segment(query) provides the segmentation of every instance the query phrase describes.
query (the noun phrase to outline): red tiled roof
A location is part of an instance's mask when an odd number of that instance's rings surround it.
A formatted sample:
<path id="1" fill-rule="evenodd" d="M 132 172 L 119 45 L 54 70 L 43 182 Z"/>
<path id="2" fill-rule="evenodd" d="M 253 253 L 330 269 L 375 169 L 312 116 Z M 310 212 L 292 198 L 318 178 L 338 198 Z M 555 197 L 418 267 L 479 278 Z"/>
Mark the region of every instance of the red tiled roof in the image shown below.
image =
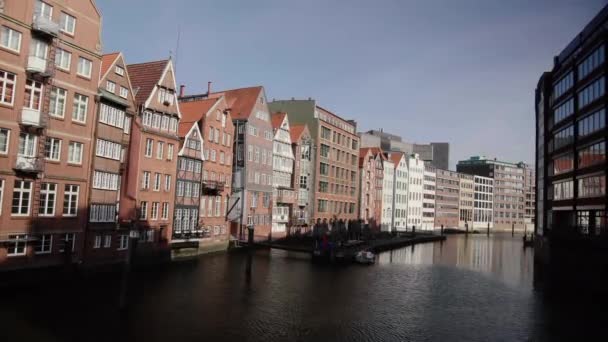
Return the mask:
<path id="1" fill-rule="evenodd" d="M 114 53 L 105 54 L 102 56 L 101 65 L 101 72 L 100 77 L 103 77 L 109 69 L 110 67 L 115 61 L 120 54 L 120 52 L 112 52 Z"/>
<path id="2" fill-rule="evenodd" d="M 370 153 L 373 155 L 372 150 L 374 149 L 372 148 L 364 147 L 366 148 L 360 148 L 359 155 L 359 167 L 361 168 L 363 165 L 366 159 Z"/>
<path id="3" fill-rule="evenodd" d="M 292 143 L 296 143 L 300 138 L 303 133 L 307 128 L 307 124 L 304 124 L 300 125 L 290 125 L 290 131 L 291 139 Z"/>
<path id="4" fill-rule="evenodd" d="M 251 114 L 263 88 L 262 86 L 255 86 L 253 87 L 242 88 L 210 93 L 209 98 L 215 98 L 224 95 L 229 108 L 231 109 L 231 114 L 233 119 L 238 120 L 248 119 Z"/>
<path id="5" fill-rule="evenodd" d="M 137 92 L 135 97 L 137 104 L 141 104 L 146 101 L 160 80 L 169 60 L 163 60 L 159 61 L 149 62 L 137 64 L 132 64 L 127 66 L 133 89 L 133 90 Z"/>
<path id="6" fill-rule="evenodd" d="M 271 120 L 273 129 L 279 129 L 283 122 L 287 114 L 283 112 L 279 112 L 272 114 Z"/>
<path id="7" fill-rule="evenodd" d="M 212 98 L 210 99 L 204 99 L 193 101 L 180 102 L 179 104 L 182 115 L 179 125 L 178 130 L 178 135 L 183 138 L 189 131 L 193 123 L 200 121 L 209 111 L 221 98 Z"/>
<path id="8" fill-rule="evenodd" d="M 392 152 L 390 153 L 390 157 L 389 159 L 395 164 L 395 168 L 397 167 L 404 155 L 403 153 L 399 152 Z"/>

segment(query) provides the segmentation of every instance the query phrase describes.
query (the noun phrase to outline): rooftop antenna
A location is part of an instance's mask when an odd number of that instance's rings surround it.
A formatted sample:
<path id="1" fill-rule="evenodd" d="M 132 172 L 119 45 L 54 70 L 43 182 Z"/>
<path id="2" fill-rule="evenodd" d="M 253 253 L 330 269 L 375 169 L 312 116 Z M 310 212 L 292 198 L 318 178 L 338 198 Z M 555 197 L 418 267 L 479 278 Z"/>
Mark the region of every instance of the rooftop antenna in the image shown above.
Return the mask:
<path id="1" fill-rule="evenodd" d="M 179 24 L 178 26 L 177 37 L 175 57 L 175 61 L 174 66 L 175 72 L 177 75 L 177 70 L 178 58 L 179 48 L 180 42 L 181 28 Z"/>

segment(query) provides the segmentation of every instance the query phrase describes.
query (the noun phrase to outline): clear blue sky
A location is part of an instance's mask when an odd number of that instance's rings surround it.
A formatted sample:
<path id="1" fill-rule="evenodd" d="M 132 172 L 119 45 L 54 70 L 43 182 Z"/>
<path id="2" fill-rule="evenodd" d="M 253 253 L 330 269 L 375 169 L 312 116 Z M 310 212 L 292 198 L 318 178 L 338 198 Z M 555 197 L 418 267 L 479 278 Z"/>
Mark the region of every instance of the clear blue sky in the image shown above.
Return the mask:
<path id="1" fill-rule="evenodd" d="M 541 73 L 551 68 L 552 60 L 605 4 L 606 0 L 334 0 L 214 0 L 96 0 L 103 14 L 104 52 L 124 51 L 128 63 L 167 58 L 172 50 L 175 57 L 178 25 L 181 29 L 180 47 L 177 56 L 178 84 L 186 84 L 187 93 L 204 92 L 208 81 L 212 81 L 215 90 L 264 84 L 269 99 L 304 98 L 313 97 L 323 106 L 346 118 L 356 119 L 360 131 L 381 128 L 415 142 L 446 141 L 451 144 L 451 167 L 460 159 L 480 154 L 512 161 L 534 162 L 534 88 Z"/>

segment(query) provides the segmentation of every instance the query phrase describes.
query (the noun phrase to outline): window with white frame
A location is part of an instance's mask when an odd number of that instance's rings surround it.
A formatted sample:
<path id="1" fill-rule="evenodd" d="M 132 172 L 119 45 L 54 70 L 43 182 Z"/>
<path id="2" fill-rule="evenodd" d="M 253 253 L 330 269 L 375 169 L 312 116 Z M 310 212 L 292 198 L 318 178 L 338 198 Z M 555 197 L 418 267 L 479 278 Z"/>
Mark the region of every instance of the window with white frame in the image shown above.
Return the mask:
<path id="1" fill-rule="evenodd" d="M 108 80 L 106 84 L 106 89 L 108 92 L 115 93 L 116 89 L 116 83 Z"/>
<path id="2" fill-rule="evenodd" d="M 68 163 L 73 164 L 82 164 L 83 147 L 83 143 L 71 141 L 69 144 L 68 155 Z"/>
<path id="3" fill-rule="evenodd" d="M 116 221 L 116 204 L 91 204 L 90 209 L 90 216 L 89 218 L 90 222 L 110 223 Z"/>
<path id="4" fill-rule="evenodd" d="M 49 44 L 44 41 L 39 39 L 33 38 L 30 42 L 30 48 L 29 55 L 46 61 L 47 57 Z"/>
<path id="5" fill-rule="evenodd" d="M 10 134 L 10 130 L 5 128 L 0 128 L 0 154 L 8 154 L 9 148 Z"/>
<path id="6" fill-rule="evenodd" d="M 118 143 L 113 142 L 101 139 L 97 139 L 96 150 L 96 154 L 97 156 L 111 159 L 116 160 L 120 160 L 121 158 L 122 145 Z"/>
<path id="7" fill-rule="evenodd" d="M 174 117 L 173 116 L 170 120 L 170 131 L 174 133 L 178 132 L 177 131 L 178 123 L 178 119 Z"/>
<path id="8" fill-rule="evenodd" d="M 168 115 L 163 115 L 162 119 L 161 120 L 161 129 L 167 131 L 165 130 L 169 130 L 169 126 L 170 118 Z"/>
<path id="9" fill-rule="evenodd" d="M 3 203 L 4 187 L 4 183 L 5 185 L 4 179 L 0 179 L 0 203 Z M 0 204 L 0 214 L 2 214 L 2 207 Z"/>
<path id="10" fill-rule="evenodd" d="M 151 213 L 151 220 L 156 220 L 158 219 L 159 207 L 159 202 L 152 202 Z"/>
<path id="11" fill-rule="evenodd" d="M 142 201 L 140 204 L 140 220 L 144 220 L 147 219 L 148 203 L 147 201 Z"/>
<path id="12" fill-rule="evenodd" d="M 167 160 L 171 160 L 173 159 L 174 149 L 174 145 L 172 144 L 168 144 L 168 147 Z"/>
<path id="13" fill-rule="evenodd" d="M 64 89 L 56 87 L 52 87 L 51 91 L 50 102 L 49 115 L 57 117 L 63 118 L 65 114 L 66 101 L 67 97 L 67 91 Z"/>
<path id="14" fill-rule="evenodd" d="M 184 182 L 178 180 L 177 182 L 176 191 L 176 195 L 180 197 L 182 197 L 184 194 L 184 186 L 185 188 Z"/>
<path id="15" fill-rule="evenodd" d="M 28 157 L 36 157 L 36 148 L 37 136 L 33 134 L 29 133 L 21 132 L 19 138 L 19 142 L 18 155 Z"/>
<path id="16" fill-rule="evenodd" d="M 59 251 L 59 252 L 64 253 L 66 249 L 66 247 L 72 252 L 74 251 L 75 243 L 75 233 L 65 233 L 63 237 L 61 247 Z"/>
<path id="17" fill-rule="evenodd" d="M 168 219 L 169 207 L 169 203 L 167 202 L 163 202 L 162 208 L 161 219 L 165 219 L 164 220 Z"/>
<path id="18" fill-rule="evenodd" d="M 157 159 L 161 160 L 163 159 L 164 149 L 164 143 L 160 141 L 157 144 Z"/>
<path id="19" fill-rule="evenodd" d="M 194 198 L 198 198 L 200 194 L 200 184 L 198 183 L 193 183 L 192 186 L 192 197 Z"/>
<path id="20" fill-rule="evenodd" d="M 221 196 L 216 196 L 215 201 L 215 216 L 218 217 L 220 216 L 221 208 Z"/>
<path id="21" fill-rule="evenodd" d="M 157 113 L 154 113 L 152 119 L 152 127 L 158 129 L 160 129 L 161 121 L 161 115 Z"/>
<path id="22" fill-rule="evenodd" d="M 88 105 L 88 97 L 84 95 L 79 94 L 75 94 L 74 97 L 72 117 L 72 120 L 77 122 L 84 123 L 86 122 L 86 118 Z"/>
<path id="23" fill-rule="evenodd" d="M 77 74 L 84 77 L 89 78 L 91 77 L 92 67 L 92 62 L 89 60 L 83 57 L 79 57 L 78 64 Z"/>
<path id="24" fill-rule="evenodd" d="M 56 50 L 55 59 L 55 63 L 56 67 L 60 69 L 65 71 L 69 71 L 70 70 L 71 62 L 71 58 L 72 54 L 69 52 L 65 50 L 58 48 Z"/>
<path id="25" fill-rule="evenodd" d="M 117 75 L 124 76 L 125 70 L 122 66 L 120 66 L 116 65 L 115 68 L 115 72 Z"/>
<path id="26" fill-rule="evenodd" d="M 42 234 L 37 236 L 37 239 L 34 244 L 35 249 L 34 247 L 35 254 L 50 254 L 52 250 L 52 240 L 53 242 L 52 234 Z"/>
<path id="27" fill-rule="evenodd" d="M 151 173 L 148 171 L 143 171 L 142 185 L 142 189 L 149 189 L 150 185 L 150 181 Z"/>
<path id="28" fill-rule="evenodd" d="M 66 184 L 64 190 L 64 199 L 63 216 L 77 216 L 78 205 L 79 187 L 78 185 Z"/>
<path id="29" fill-rule="evenodd" d="M 226 163 L 225 162 L 225 154 L 222 150 L 220 153 L 219 163 L 222 164 Z"/>
<path id="30" fill-rule="evenodd" d="M 148 138 L 146 140 L 145 153 L 145 157 L 151 158 L 153 153 L 153 140 Z"/>
<path id="31" fill-rule="evenodd" d="M 154 191 L 160 191 L 161 185 L 161 174 L 159 173 L 155 173 L 154 187 Z"/>
<path id="32" fill-rule="evenodd" d="M 30 210 L 32 187 L 32 181 L 15 180 L 14 184 L 13 193 L 11 214 L 14 216 L 26 216 L 30 214 Z"/>
<path id="33" fill-rule="evenodd" d="M 95 235 L 94 239 L 94 243 L 93 248 L 95 249 L 99 249 L 101 246 L 101 242 L 102 236 L 100 235 Z"/>
<path id="34" fill-rule="evenodd" d="M 48 160 L 55 161 L 59 161 L 60 159 L 61 143 L 61 139 L 49 137 L 47 137 L 45 144 L 45 158 Z"/>
<path id="35" fill-rule="evenodd" d="M 158 102 L 163 104 L 172 105 L 174 100 L 174 92 L 173 90 L 159 87 L 158 92 Z"/>
<path id="36" fill-rule="evenodd" d="M 16 82 L 16 75 L 2 70 L 0 70 L 0 103 L 13 106 L 14 100 L 14 93 Z"/>
<path id="37" fill-rule="evenodd" d="M 165 175 L 165 191 L 170 191 L 171 185 L 171 175 Z"/>
<path id="38" fill-rule="evenodd" d="M 53 7 L 47 3 L 40 0 L 36 0 L 35 7 L 35 16 L 44 17 L 42 18 L 52 19 Z"/>
<path id="39" fill-rule="evenodd" d="M 132 119 L 131 118 L 130 116 L 125 116 L 124 124 L 124 128 L 123 132 L 126 134 L 130 134 L 131 124 Z"/>
<path id="40" fill-rule="evenodd" d="M 187 197 L 191 197 L 192 195 L 192 183 L 188 182 L 186 182 L 184 188 L 184 196 Z"/>
<path id="41" fill-rule="evenodd" d="M 110 235 L 105 235 L 104 238 L 104 248 L 110 248 L 112 243 L 112 236 Z"/>
<path id="42" fill-rule="evenodd" d="M 22 37 L 22 33 L 21 33 L 6 26 L 2 26 L 2 29 L 0 39 L 0 46 L 16 52 L 20 52 L 21 43 Z"/>
<path id="43" fill-rule="evenodd" d="M 120 250 L 124 250 L 128 249 L 128 245 L 129 237 L 128 235 L 120 235 L 119 240 L 119 245 L 117 249 Z"/>
<path id="44" fill-rule="evenodd" d="M 18 235 L 17 234 L 13 235 L 9 235 L 7 245 L 6 247 L 7 251 L 7 256 L 21 256 L 26 255 L 27 247 L 27 235 L 23 234 Z"/>
<path id="45" fill-rule="evenodd" d="M 28 79 L 26 82 L 24 98 L 24 108 L 26 108 L 39 111 L 41 108 L 43 84 L 40 82 Z"/>
<path id="46" fill-rule="evenodd" d="M 122 129 L 124 125 L 125 121 L 125 117 L 126 115 L 125 111 L 108 105 L 104 103 L 100 103 L 100 109 L 99 122 Z"/>
<path id="47" fill-rule="evenodd" d="M 62 12 L 60 18 L 60 30 L 71 35 L 74 35 L 75 31 L 76 22 L 76 18 L 64 12 Z"/>
<path id="48" fill-rule="evenodd" d="M 208 139 L 211 143 L 214 139 L 214 133 L 215 131 L 213 127 L 209 127 L 209 130 Z"/>
<path id="49" fill-rule="evenodd" d="M 120 175 L 112 173 L 101 171 L 95 170 L 93 180 L 93 188 L 97 189 L 108 190 L 118 190 L 119 186 L 120 179 Z"/>
<path id="50" fill-rule="evenodd" d="M 153 114 L 150 112 L 146 111 L 145 113 L 144 111 L 142 118 L 142 122 L 144 126 L 151 126 L 152 124 L 152 118 Z"/>
<path id="51" fill-rule="evenodd" d="M 128 88 L 124 87 L 123 88 L 121 85 L 120 90 L 119 96 L 126 99 L 127 98 L 128 98 L 129 91 Z"/>
<path id="52" fill-rule="evenodd" d="M 51 183 L 42 183 L 41 186 L 39 202 L 39 216 L 55 216 L 55 208 L 57 189 L 57 184 Z"/>

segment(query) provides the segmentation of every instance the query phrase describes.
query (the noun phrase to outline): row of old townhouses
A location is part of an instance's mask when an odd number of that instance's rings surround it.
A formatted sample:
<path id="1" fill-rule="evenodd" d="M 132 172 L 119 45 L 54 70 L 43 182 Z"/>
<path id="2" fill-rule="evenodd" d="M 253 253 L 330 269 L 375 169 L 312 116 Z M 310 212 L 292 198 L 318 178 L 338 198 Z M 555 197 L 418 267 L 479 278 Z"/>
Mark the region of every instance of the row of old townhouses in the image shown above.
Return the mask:
<path id="1" fill-rule="evenodd" d="M 228 248 L 230 241 L 247 240 L 251 230 L 255 239 L 274 239 L 297 233 L 309 233 L 314 222 L 326 220 L 361 220 L 374 231 L 430 230 L 440 228 L 485 228 L 496 223 L 494 200 L 495 175 L 502 177 L 498 181 L 519 175 L 515 164 L 473 162 L 463 164 L 463 173 L 446 170 L 447 144 L 411 145 L 395 140 L 389 144 L 368 144 L 368 138 L 357 133 L 357 124 L 323 107 L 313 99 L 268 101 L 263 86 L 214 91 L 210 82 L 206 91 L 190 94 L 178 83 L 172 59 L 130 64 L 122 53 L 103 53 L 101 37 L 101 15 L 93 0 L 25 0 L 2 2 L 0 14 L 0 270 L 79 264 L 93 266 L 124 262 L 129 257 L 178 259 Z M 501 223 L 509 224 L 521 212 L 509 205 L 515 196 L 501 196 Z M 496 172 L 486 166 L 496 164 Z"/>

